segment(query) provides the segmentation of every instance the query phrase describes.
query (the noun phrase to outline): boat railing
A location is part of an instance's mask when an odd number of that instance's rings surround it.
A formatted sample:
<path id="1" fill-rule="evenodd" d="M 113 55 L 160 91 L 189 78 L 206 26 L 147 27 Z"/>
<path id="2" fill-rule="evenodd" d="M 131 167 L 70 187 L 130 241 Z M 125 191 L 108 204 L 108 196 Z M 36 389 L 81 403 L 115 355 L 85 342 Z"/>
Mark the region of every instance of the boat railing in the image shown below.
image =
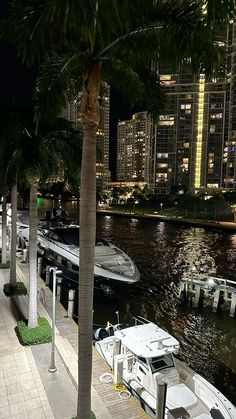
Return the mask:
<path id="1" fill-rule="evenodd" d="M 135 326 L 137 326 L 139 324 L 145 324 L 150 323 L 150 320 L 146 319 L 141 316 L 136 316 L 138 317 L 132 316 L 132 318 L 133 318 L 135 322 Z"/>

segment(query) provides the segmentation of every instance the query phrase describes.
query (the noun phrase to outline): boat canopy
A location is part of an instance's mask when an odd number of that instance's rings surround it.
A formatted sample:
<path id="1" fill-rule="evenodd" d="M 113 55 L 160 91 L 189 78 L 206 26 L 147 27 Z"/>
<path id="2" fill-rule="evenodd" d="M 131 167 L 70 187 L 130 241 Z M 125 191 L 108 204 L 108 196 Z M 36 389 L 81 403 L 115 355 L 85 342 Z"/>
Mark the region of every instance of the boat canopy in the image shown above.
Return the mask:
<path id="1" fill-rule="evenodd" d="M 179 343 L 176 339 L 153 323 L 152 322 L 135 326 L 120 330 L 115 332 L 115 336 L 121 341 L 124 346 L 138 357 L 151 358 L 162 356 L 168 353 L 177 353 L 179 349 Z"/>

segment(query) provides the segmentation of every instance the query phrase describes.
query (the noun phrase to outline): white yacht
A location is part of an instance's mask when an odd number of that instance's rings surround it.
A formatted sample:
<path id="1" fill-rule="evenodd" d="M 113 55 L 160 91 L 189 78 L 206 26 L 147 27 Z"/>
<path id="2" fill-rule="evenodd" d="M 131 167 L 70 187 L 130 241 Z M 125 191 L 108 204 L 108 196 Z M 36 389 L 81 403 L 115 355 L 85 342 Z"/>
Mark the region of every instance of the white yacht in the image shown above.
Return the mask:
<path id="1" fill-rule="evenodd" d="M 64 226 L 53 228 L 38 228 L 38 252 L 43 258 L 44 266 L 51 265 L 56 266 L 63 271 L 63 275 L 69 279 L 78 280 L 79 260 L 80 251 L 79 248 L 79 226 L 73 225 L 71 226 Z M 129 256 L 116 246 L 101 239 L 97 239 L 95 245 L 95 264 L 94 268 L 95 282 L 95 288 L 101 288 L 108 296 L 125 286 L 136 283 L 140 278 L 140 274 L 136 266 Z M 25 240 L 28 240 L 29 234 L 29 230 L 28 225 L 22 224 L 18 226 L 18 236 Z"/>
<path id="2" fill-rule="evenodd" d="M 114 382 L 121 380 L 128 390 L 139 402 L 148 414 L 152 417 L 156 417 L 157 394 L 157 380 L 162 379 L 167 385 L 165 414 L 165 419 L 173 418 L 210 419 L 236 419 L 236 409 L 230 401 L 211 384 L 205 379 L 187 366 L 186 364 L 175 357 L 179 349 L 179 343 L 176 339 L 153 323 L 149 322 L 118 330 L 116 329 L 113 336 L 109 336 L 99 341 L 95 342 L 95 347 L 100 354 L 113 369 L 114 373 Z M 104 329 L 101 329 L 95 336 L 104 336 Z"/>

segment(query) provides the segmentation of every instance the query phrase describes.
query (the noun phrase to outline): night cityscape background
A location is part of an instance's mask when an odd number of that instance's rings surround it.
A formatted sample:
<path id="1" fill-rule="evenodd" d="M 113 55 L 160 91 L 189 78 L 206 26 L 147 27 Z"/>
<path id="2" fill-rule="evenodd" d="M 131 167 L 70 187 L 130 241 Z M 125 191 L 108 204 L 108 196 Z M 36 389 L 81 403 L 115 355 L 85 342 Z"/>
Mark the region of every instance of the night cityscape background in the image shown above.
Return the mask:
<path id="1" fill-rule="evenodd" d="M 0 0 L 0 114 L 0 419 L 125 419 L 154 417 L 160 419 L 236 419 L 236 281 L 235 277 L 236 255 L 236 1 L 142 0 L 97 1 L 63 0 Z M 31 69 L 21 64 L 24 60 L 32 62 Z M 21 48 L 21 59 L 17 58 L 16 48 Z M 7 15 L 6 9 L 10 3 L 12 8 Z"/>

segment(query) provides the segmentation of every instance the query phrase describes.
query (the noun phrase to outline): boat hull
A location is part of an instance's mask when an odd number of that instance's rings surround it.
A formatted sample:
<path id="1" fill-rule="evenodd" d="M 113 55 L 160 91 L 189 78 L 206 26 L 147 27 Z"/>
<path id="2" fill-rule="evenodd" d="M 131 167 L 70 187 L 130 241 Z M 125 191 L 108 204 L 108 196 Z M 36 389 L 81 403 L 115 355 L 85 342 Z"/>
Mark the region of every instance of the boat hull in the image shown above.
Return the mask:
<path id="1" fill-rule="evenodd" d="M 79 272 L 79 267 L 77 272 L 69 270 L 59 262 L 51 258 L 45 253 L 38 251 L 38 257 L 41 257 L 43 261 L 42 266 L 42 277 L 45 278 L 46 276 L 46 266 L 56 267 L 63 272 L 60 275 L 63 281 L 62 286 L 69 289 L 78 290 Z M 127 291 L 130 285 L 123 281 L 115 281 L 111 279 L 99 276 L 95 274 L 94 277 L 94 292 L 95 296 L 100 296 L 101 294 L 109 298 L 113 298 Z"/>

